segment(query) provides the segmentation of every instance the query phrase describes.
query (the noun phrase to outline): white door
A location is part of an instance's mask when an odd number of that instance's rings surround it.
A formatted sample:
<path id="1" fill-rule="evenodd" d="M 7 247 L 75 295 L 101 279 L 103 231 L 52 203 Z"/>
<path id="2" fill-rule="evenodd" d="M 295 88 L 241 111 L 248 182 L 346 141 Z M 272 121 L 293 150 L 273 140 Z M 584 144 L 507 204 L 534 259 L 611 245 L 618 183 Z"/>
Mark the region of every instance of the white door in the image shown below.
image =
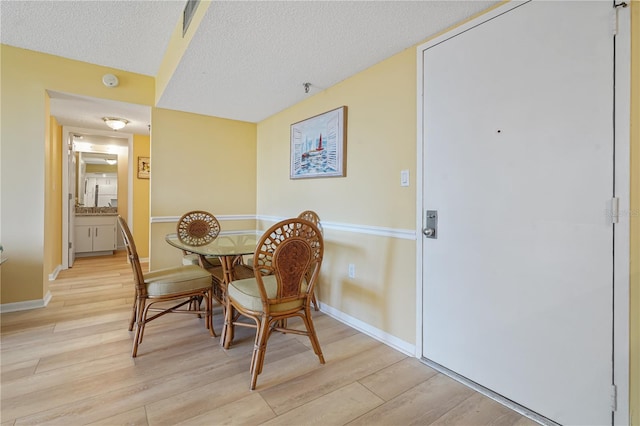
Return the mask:
<path id="1" fill-rule="evenodd" d="M 67 154 L 68 168 L 68 207 L 68 267 L 72 267 L 75 260 L 75 247 L 73 246 L 75 242 L 74 234 L 75 230 L 75 216 L 76 194 L 76 157 L 73 148 L 72 135 L 70 132 L 68 135 L 68 156 Z"/>
<path id="2" fill-rule="evenodd" d="M 611 3 L 606 1 L 564 2 L 535 1 L 526 3 L 439 44 L 426 48 L 423 53 L 424 209 L 438 211 L 437 239 L 423 238 L 423 356 L 547 418 L 563 424 L 611 424 L 613 227 L 607 213 L 613 192 L 613 38 L 611 34 Z"/>

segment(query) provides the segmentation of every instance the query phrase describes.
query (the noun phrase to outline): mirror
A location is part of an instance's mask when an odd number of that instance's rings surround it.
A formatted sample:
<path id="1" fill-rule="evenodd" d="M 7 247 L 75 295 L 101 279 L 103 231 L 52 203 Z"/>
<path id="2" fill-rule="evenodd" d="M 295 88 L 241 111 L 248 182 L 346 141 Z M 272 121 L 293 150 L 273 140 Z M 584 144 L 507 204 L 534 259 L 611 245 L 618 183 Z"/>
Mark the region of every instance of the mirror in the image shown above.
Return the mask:
<path id="1" fill-rule="evenodd" d="M 117 179 L 118 173 L 117 158 L 117 154 L 111 154 L 87 152 L 76 152 L 76 177 L 77 175 L 76 188 L 77 200 L 76 205 L 79 207 L 117 207 Z"/>

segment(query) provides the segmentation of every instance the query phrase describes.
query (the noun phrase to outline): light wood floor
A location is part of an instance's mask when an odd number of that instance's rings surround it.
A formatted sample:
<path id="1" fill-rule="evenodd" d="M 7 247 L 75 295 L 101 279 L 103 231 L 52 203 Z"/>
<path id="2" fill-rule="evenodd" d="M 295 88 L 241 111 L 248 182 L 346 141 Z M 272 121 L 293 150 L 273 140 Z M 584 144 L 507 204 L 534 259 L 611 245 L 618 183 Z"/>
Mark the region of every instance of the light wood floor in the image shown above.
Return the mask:
<path id="1" fill-rule="evenodd" d="M 535 425 L 531 421 L 395 350 L 321 313 L 315 313 L 314 320 L 326 361 L 326 365 L 320 365 L 305 337 L 276 333 L 270 338 L 264 368 L 255 391 L 249 391 L 249 366 L 253 342 L 253 329 L 237 328 L 235 343 L 227 352 L 220 347 L 218 338 L 211 338 L 200 319 L 190 315 L 169 315 L 149 323 L 137 359 L 130 358 L 132 334 L 127 329 L 133 292 L 131 270 L 123 254 L 107 257 L 78 259 L 72 269 L 62 272 L 51 286 L 52 300 L 46 308 L 1 314 L 1 425 L 44 424 L 77 425 L 85 424 L 118 425 L 202 424 L 363 425 Z M 214 320 L 216 331 L 220 332 L 222 319 L 218 306 Z"/>

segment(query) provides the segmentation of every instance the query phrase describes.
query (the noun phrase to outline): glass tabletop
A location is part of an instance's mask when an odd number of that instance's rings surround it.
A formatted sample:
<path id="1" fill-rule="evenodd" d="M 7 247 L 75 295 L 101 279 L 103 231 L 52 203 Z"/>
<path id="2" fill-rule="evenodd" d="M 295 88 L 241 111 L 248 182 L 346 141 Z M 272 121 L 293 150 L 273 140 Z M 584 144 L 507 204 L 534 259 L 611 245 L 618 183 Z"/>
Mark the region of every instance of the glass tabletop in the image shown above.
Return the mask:
<path id="1" fill-rule="evenodd" d="M 218 235 L 215 239 L 208 243 L 200 246 L 195 246 L 184 243 L 178 239 L 177 234 L 174 233 L 166 235 L 165 239 L 167 243 L 179 249 L 202 255 L 223 256 L 231 256 L 253 254 L 256 248 L 257 243 L 263 232 L 257 231 L 243 231 L 241 232 L 224 234 Z"/>

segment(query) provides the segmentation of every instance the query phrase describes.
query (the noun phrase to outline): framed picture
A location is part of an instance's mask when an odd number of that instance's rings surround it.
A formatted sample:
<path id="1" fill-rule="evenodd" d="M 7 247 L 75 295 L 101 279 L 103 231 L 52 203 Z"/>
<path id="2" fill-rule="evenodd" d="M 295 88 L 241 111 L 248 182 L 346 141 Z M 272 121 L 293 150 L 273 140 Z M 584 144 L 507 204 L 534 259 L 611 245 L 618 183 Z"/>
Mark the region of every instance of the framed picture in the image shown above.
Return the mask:
<path id="1" fill-rule="evenodd" d="M 150 158 L 148 157 L 138 157 L 138 175 L 137 175 L 139 179 L 149 179 L 150 177 Z"/>
<path id="2" fill-rule="evenodd" d="M 346 137 L 347 107 L 343 106 L 290 125 L 290 179 L 326 177 L 346 177 Z"/>

